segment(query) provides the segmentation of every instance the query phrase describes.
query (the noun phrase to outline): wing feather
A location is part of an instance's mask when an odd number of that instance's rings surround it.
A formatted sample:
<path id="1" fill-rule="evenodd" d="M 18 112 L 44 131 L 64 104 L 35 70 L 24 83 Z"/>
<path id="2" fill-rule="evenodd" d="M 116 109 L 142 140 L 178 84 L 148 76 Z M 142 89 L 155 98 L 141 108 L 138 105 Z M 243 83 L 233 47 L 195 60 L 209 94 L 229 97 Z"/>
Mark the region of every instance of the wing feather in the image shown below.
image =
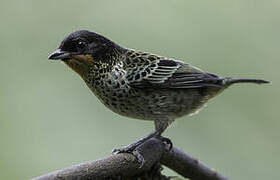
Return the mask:
<path id="1" fill-rule="evenodd" d="M 169 59 L 151 54 L 138 52 L 130 52 L 130 56 L 126 57 L 126 61 L 132 63 L 130 64 L 128 63 L 124 68 L 127 73 L 126 75 L 129 82 L 132 87 L 141 88 L 157 88 L 182 89 L 193 88 L 210 87 L 214 87 L 221 88 L 223 83 L 221 83 L 224 79 L 212 74 L 203 71 L 195 67 L 173 59 Z M 141 57 L 141 61 L 137 59 Z"/>

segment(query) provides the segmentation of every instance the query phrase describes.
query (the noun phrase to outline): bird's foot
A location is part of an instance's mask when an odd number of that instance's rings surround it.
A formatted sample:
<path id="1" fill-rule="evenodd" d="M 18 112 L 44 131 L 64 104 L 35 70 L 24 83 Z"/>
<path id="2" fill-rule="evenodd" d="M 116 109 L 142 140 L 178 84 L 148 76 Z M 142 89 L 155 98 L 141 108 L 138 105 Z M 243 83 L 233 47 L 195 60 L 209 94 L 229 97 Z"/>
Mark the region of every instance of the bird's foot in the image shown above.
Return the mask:
<path id="1" fill-rule="evenodd" d="M 153 137 L 158 136 L 159 132 L 157 131 L 155 131 L 150 134 L 139 140 L 138 141 L 127 146 L 122 148 L 117 148 L 113 150 L 113 153 L 117 154 L 120 153 L 132 153 L 137 159 L 140 164 L 140 168 L 144 165 L 145 161 L 144 157 L 141 154 L 136 148 L 148 140 Z"/>
<path id="2" fill-rule="evenodd" d="M 172 141 L 168 138 L 163 136 L 157 136 L 157 139 L 161 140 L 163 142 L 167 145 L 168 145 L 167 151 L 170 151 L 172 149 L 173 145 Z"/>
<path id="3" fill-rule="evenodd" d="M 141 143 L 135 142 L 137 143 L 128 144 L 130 145 L 121 148 L 117 148 L 113 149 L 112 153 L 116 154 L 121 153 L 132 153 L 138 146 L 142 144 L 143 143 Z"/>
<path id="4" fill-rule="evenodd" d="M 143 138 L 138 141 L 127 146 L 126 147 L 113 149 L 112 153 L 116 154 L 121 153 L 130 153 L 134 155 L 137 159 L 137 160 L 140 164 L 140 168 L 144 165 L 145 161 L 144 157 L 143 156 L 139 150 L 136 148 L 151 138 L 154 137 L 160 140 L 169 146 L 167 149 L 167 151 L 170 151 L 172 148 L 173 147 L 172 142 L 169 138 L 157 135 L 158 134 L 153 133 Z"/>
<path id="5" fill-rule="evenodd" d="M 140 168 L 144 165 L 145 161 L 144 157 L 143 156 L 136 148 L 143 143 L 145 142 L 141 142 L 137 141 L 139 142 L 133 143 L 125 147 L 121 148 L 117 148 L 113 149 L 112 153 L 116 154 L 121 153 L 132 153 L 136 158 L 140 165 L 140 167 L 138 168 Z"/>

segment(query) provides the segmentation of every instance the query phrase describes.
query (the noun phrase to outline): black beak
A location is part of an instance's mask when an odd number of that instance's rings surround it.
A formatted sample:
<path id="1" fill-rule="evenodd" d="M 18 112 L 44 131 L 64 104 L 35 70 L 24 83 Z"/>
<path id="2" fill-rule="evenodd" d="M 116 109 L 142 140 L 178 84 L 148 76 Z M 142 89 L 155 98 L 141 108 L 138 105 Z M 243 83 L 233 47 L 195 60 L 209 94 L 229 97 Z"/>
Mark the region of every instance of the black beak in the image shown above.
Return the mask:
<path id="1" fill-rule="evenodd" d="M 58 60 L 59 59 L 63 60 L 71 58 L 71 53 L 64 51 L 60 50 L 62 49 L 58 49 L 56 50 L 48 56 L 48 59 L 54 60 Z"/>

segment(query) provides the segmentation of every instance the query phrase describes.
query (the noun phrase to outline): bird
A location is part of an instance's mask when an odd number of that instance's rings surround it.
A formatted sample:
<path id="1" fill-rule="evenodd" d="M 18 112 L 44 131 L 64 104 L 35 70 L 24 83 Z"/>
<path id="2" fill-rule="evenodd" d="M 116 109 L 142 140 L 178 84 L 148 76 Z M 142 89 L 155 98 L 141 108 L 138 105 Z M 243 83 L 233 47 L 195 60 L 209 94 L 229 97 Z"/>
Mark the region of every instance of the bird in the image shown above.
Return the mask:
<path id="1" fill-rule="evenodd" d="M 86 30 L 78 30 L 67 35 L 62 41 L 57 49 L 47 57 L 51 60 L 60 60 L 77 73 L 85 82 L 88 87 L 93 93 L 107 108 L 120 115 L 136 119 L 145 120 L 149 120 L 154 122 L 155 130 L 151 133 L 126 147 L 113 149 L 113 152 L 118 153 L 127 152 L 135 154 L 141 165 L 145 162 L 140 152 L 137 152 L 137 147 L 151 138 L 155 137 L 170 145 L 170 150 L 172 147 L 172 142 L 169 138 L 161 136 L 168 126 L 176 119 L 180 117 L 197 113 L 200 109 L 204 107 L 208 100 L 216 96 L 232 85 L 238 83 L 251 83 L 260 84 L 269 83 L 269 81 L 258 79 L 236 78 L 219 76 L 202 70 L 192 65 L 176 59 L 157 55 L 152 53 L 126 48 L 99 34 Z"/>

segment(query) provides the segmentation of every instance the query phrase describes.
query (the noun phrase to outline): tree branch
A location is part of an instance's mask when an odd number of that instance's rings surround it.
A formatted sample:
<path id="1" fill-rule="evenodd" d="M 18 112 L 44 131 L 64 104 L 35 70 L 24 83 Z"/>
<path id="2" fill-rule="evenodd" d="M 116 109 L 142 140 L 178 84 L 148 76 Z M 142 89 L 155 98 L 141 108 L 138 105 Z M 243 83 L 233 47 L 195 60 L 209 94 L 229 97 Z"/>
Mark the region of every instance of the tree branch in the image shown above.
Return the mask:
<path id="1" fill-rule="evenodd" d="M 229 179 L 207 167 L 207 166 L 188 155 L 177 148 L 173 147 L 171 151 L 165 151 L 168 147 L 161 141 L 155 138 L 152 138 L 138 147 L 137 149 L 146 160 L 144 165 L 140 168 L 140 164 L 137 160 L 134 155 L 127 153 L 114 154 L 108 157 L 97 160 L 87 162 L 76 165 L 60 170 L 49 173 L 33 179 L 31 180 L 72 180 L 81 179 L 79 180 L 88 179 L 86 180 L 94 179 L 102 180 L 115 179 L 124 179 L 133 177 L 142 173 L 144 173 L 152 169 L 154 165 L 159 162 L 164 165 L 175 171 L 181 175 L 188 178 L 192 180 L 229 180 Z"/>
<path id="2" fill-rule="evenodd" d="M 165 152 L 160 161 L 162 164 L 166 166 L 183 176 L 189 178 L 193 180 L 229 180 L 228 178 L 208 167 L 203 163 L 192 157 L 179 149 L 175 147 L 173 147 L 171 151 L 167 152 Z"/>

